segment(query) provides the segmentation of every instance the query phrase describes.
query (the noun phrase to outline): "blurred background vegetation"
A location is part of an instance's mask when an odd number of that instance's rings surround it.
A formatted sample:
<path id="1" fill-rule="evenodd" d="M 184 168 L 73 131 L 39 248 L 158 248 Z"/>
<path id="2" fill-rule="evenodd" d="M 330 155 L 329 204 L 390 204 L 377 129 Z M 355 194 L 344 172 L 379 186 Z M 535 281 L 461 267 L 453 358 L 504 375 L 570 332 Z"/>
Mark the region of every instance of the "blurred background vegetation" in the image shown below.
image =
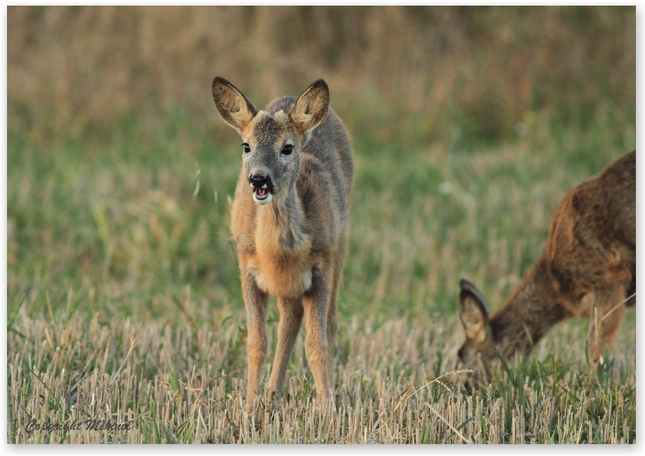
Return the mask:
<path id="1" fill-rule="evenodd" d="M 11 311 L 27 303 L 43 309 L 50 301 L 68 302 L 70 292 L 105 309 L 165 315 L 187 296 L 202 303 L 204 316 L 214 307 L 242 309 L 235 255 L 228 229 L 228 205 L 239 167 L 239 138 L 217 115 L 209 88 L 215 74 L 229 79 L 259 106 L 281 95 L 298 94 L 314 80 L 323 77 L 331 88 L 331 103 L 353 135 L 357 171 L 352 220 L 351 248 L 346 270 L 346 313 L 362 308 L 396 314 L 443 309 L 453 314 L 458 280 L 463 275 L 480 280 L 498 303 L 510 292 L 540 252 L 556 205 L 570 186 L 596 172 L 616 156 L 635 146 L 635 7 L 10 7 L 7 14 L 8 244 L 8 293 Z"/>
<path id="2" fill-rule="evenodd" d="M 299 93 L 314 79 L 324 77 L 332 88 L 333 106 L 342 114 L 355 134 L 417 147 L 435 141 L 465 141 L 470 144 L 514 138 L 533 114 L 547 111 L 552 121 L 572 128 L 585 128 L 609 110 L 622 121 L 633 121 L 635 114 L 635 7 L 53 7 L 8 7 L 8 129 L 28 132 L 31 140 L 64 140 L 86 136 L 110 139 L 118 128 L 136 118 L 137 125 L 150 135 L 158 135 L 168 112 L 178 107 L 201 129 L 212 133 L 225 127 L 215 119 L 209 88 L 214 74 L 228 78 L 259 104 L 285 94 Z"/>

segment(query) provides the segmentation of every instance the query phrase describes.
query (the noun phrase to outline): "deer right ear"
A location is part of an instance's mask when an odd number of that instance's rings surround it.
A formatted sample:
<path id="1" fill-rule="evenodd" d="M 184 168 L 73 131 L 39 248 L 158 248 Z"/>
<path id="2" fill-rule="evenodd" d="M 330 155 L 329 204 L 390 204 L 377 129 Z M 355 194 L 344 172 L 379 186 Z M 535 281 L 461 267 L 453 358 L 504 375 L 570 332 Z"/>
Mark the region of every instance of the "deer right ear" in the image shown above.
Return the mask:
<path id="1" fill-rule="evenodd" d="M 475 285 L 465 279 L 461 279 L 460 284 L 460 293 L 459 297 L 460 303 L 460 311 L 459 315 L 467 337 L 478 342 L 483 342 L 486 338 L 489 326 L 489 312 L 486 304 L 481 294 Z"/>
<path id="2" fill-rule="evenodd" d="M 215 76 L 212 85 L 212 92 L 214 101 L 218 111 L 223 120 L 241 134 L 248 126 L 258 112 L 258 110 L 249 99 L 245 96 L 234 86 L 229 82 L 223 78 Z"/>
<path id="3" fill-rule="evenodd" d="M 295 126 L 307 137 L 323 120 L 328 111 L 329 103 L 329 89 L 324 80 L 320 79 L 310 85 L 298 98 L 290 110 L 289 115 Z"/>

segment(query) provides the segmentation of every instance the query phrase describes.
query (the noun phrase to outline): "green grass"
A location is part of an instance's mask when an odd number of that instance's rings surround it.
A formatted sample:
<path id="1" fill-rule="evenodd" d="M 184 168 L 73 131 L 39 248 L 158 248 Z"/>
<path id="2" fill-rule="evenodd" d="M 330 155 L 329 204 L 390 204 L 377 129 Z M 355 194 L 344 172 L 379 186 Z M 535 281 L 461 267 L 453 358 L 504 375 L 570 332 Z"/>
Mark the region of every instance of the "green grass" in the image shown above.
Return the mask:
<path id="1" fill-rule="evenodd" d="M 339 354 L 336 378 L 336 411 L 313 408 L 313 385 L 300 336 L 291 360 L 287 390 L 290 400 L 262 410 L 254 425 L 242 411 L 246 372 L 245 319 L 234 246 L 229 233 L 229 205 L 240 164 L 235 132 L 221 139 L 208 136 L 183 110 L 172 108 L 155 135 L 145 134 L 133 119 L 117 129 L 109 140 L 44 141 L 21 130 L 8 131 L 7 240 L 8 442 L 181 442 L 326 442 L 461 443 L 460 435 L 472 442 L 613 442 L 636 442 L 635 317 L 630 309 L 606 366 L 592 373 L 585 359 L 586 322 L 560 324 L 527 358 L 514 360 L 512 375 L 503 374 L 488 389 L 471 396 L 460 387 L 464 374 L 452 374 L 462 336 L 456 313 L 459 278 L 466 277 L 478 284 L 494 309 L 508 297 L 543 248 L 552 214 L 566 191 L 635 145 L 635 129 L 620 122 L 611 107 L 588 128 L 566 128 L 539 114 L 521 137 L 480 147 L 454 133 L 455 141 L 407 146 L 381 142 L 351 119 L 346 119 L 354 137 L 356 177 L 352 207 L 350 246 L 339 298 Z M 70 423 L 77 418 L 129 423 L 130 430 L 25 431 L 28 421 Z M 273 304 L 269 312 L 269 340 L 275 340 L 278 311 Z"/>

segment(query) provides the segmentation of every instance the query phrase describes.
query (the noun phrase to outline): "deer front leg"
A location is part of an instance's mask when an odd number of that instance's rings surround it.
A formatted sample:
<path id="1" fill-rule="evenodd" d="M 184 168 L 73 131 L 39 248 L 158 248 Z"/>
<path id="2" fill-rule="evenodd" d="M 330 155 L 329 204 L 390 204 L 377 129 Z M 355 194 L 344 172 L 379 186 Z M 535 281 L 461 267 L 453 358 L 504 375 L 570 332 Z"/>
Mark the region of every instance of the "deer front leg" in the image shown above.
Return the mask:
<path id="1" fill-rule="evenodd" d="M 328 365 L 329 351 L 327 336 L 327 318 L 329 302 L 329 294 L 331 286 L 331 278 L 325 276 L 323 272 L 315 270 L 312 280 L 312 285 L 309 291 L 304 296 L 304 308 L 307 334 L 305 344 L 308 361 L 314 378 L 317 393 L 321 402 L 325 403 L 329 399 L 330 385 L 328 374 Z"/>
<path id="2" fill-rule="evenodd" d="M 247 317 L 247 346 L 248 368 L 248 377 L 246 405 L 247 411 L 250 413 L 253 409 L 256 393 L 260 382 L 261 370 L 266 355 L 267 347 L 267 340 L 265 327 L 268 296 L 266 293 L 259 289 L 255 280 L 250 274 L 242 272 L 242 287 Z"/>
<path id="3" fill-rule="evenodd" d="M 625 308 L 625 304 L 623 302 L 625 298 L 625 287 L 621 286 L 617 286 L 612 289 L 607 289 L 600 291 L 594 291 L 590 316 L 590 321 L 588 341 L 590 360 L 594 366 L 601 362 L 605 347 L 610 348 L 616 335 L 621 322 Z"/>
<path id="4" fill-rule="evenodd" d="M 267 387 L 270 399 L 277 399 L 283 386 L 289 359 L 291 354 L 301 325 L 303 314 L 303 302 L 302 297 L 298 298 L 278 298 L 278 305 L 280 317 L 275 357 L 271 375 Z"/>

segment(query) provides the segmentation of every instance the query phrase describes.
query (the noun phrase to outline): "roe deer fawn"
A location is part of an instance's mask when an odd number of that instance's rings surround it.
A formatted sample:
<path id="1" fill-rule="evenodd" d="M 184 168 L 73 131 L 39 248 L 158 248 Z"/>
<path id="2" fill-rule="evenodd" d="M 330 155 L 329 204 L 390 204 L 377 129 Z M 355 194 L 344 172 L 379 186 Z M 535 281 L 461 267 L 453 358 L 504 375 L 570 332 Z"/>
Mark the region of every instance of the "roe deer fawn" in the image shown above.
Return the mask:
<path id="1" fill-rule="evenodd" d="M 620 325 L 625 305 L 634 305 L 636 256 L 635 206 L 636 153 L 632 151 L 616 159 L 598 175 L 580 183 L 568 192 L 561 203 L 551 224 L 546 244 L 540 256 L 505 305 L 489 316 L 486 304 L 478 289 L 464 278 L 460 283 L 460 319 L 466 332 L 466 341 L 457 353 L 464 367 L 475 370 L 480 378 L 485 378 L 499 357 L 507 358 L 517 351 L 528 352 L 553 325 L 566 318 L 574 316 L 590 319 L 588 342 L 588 353 L 593 364 L 601 362 L 604 346 L 610 347 Z M 477 372 L 480 361 L 484 369 Z"/>
<path id="2" fill-rule="evenodd" d="M 284 381 L 289 359 L 304 316 L 306 321 L 306 353 L 321 403 L 329 399 L 333 380 L 333 362 L 336 352 L 336 295 L 347 250 L 348 212 L 353 183 L 353 162 L 349 136 L 342 122 L 329 106 L 329 88 L 322 79 L 315 81 L 298 98 L 286 97 L 275 100 L 263 111 L 258 109 L 236 88 L 223 78 L 215 77 L 212 84 L 213 97 L 218 111 L 224 121 L 238 131 L 242 138 L 242 166 L 231 211 L 231 230 L 237 246 L 242 288 L 247 317 L 247 347 L 248 365 L 247 410 L 252 410 L 267 349 L 265 326 L 268 296 L 276 295 L 280 316 L 275 357 L 267 388 L 270 399 L 278 397 Z"/>

